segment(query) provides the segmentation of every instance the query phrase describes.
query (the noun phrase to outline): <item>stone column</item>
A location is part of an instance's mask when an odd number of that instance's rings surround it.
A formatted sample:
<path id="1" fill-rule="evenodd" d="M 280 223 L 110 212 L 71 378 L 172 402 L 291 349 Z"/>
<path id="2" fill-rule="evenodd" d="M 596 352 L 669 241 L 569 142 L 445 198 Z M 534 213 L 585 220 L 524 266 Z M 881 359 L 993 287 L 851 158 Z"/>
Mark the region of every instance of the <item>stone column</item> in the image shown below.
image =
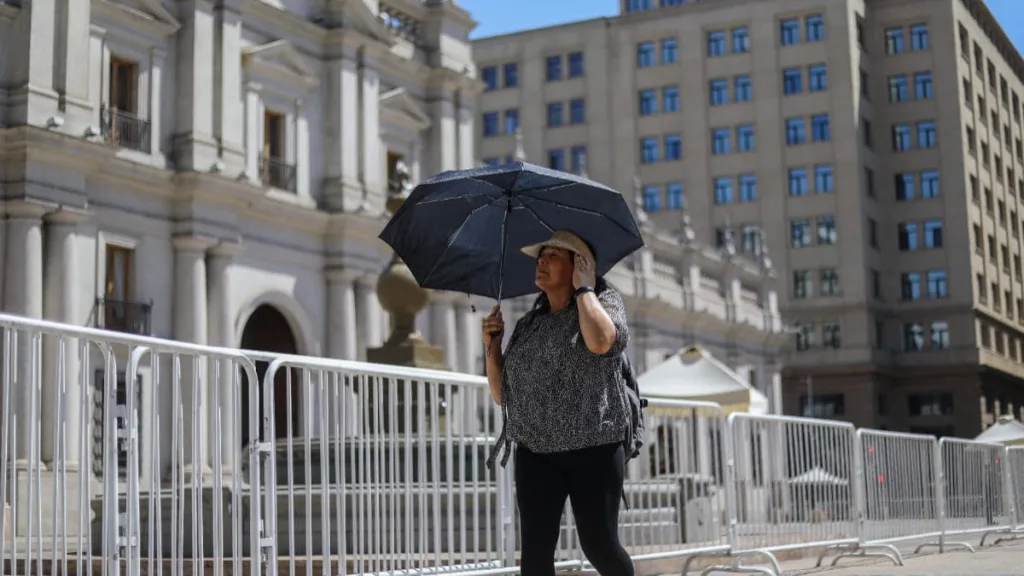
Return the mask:
<path id="1" fill-rule="evenodd" d="M 460 94 L 458 113 L 458 148 L 457 152 L 459 169 L 468 169 L 473 168 L 475 164 L 474 119 L 474 104 L 472 96 Z"/>
<path id="2" fill-rule="evenodd" d="M 208 336 L 207 300 L 205 251 L 212 244 L 207 239 L 190 236 L 178 236 L 173 239 L 175 254 L 174 335 L 176 340 L 206 345 Z M 205 361 L 188 357 L 181 357 L 181 378 L 178 392 L 181 404 L 182 419 L 181 425 L 185 470 L 186 474 L 211 472 L 206 447 L 206 422 L 204 406 L 207 394 L 206 387 Z"/>
<path id="3" fill-rule="evenodd" d="M 42 218 L 44 211 L 41 207 L 26 203 L 8 205 L 7 238 L 6 244 L 7 252 L 4 274 L 4 310 L 10 313 L 37 319 L 43 317 L 43 273 Z M 14 400 L 13 414 L 16 418 L 16 442 L 12 455 L 19 466 L 27 465 L 29 459 L 37 458 L 38 454 L 30 454 L 30 438 L 32 427 L 39 416 L 39 399 L 33 400 L 37 383 L 32 381 L 34 367 L 31 341 L 28 333 L 18 332 L 17 349 L 11 393 Z"/>
<path id="4" fill-rule="evenodd" d="M 430 320 L 431 334 L 431 340 L 435 345 L 443 348 L 445 361 L 449 370 L 459 370 L 458 358 L 457 331 L 457 321 L 451 294 L 438 294 L 433 295 L 434 300 L 431 304 L 431 316 Z"/>
<path id="5" fill-rule="evenodd" d="M 432 125 L 430 132 L 430 142 L 427 148 L 429 156 L 429 161 L 427 173 L 431 174 L 443 171 L 456 169 L 458 165 L 457 140 L 458 130 L 455 105 L 452 93 L 444 92 L 437 96 L 431 107 Z"/>
<path id="6" fill-rule="evenodd" d="M 309 141 L 308 108 L 304 104 L 303 100 L 299 99 L 294 102 L 294 127 L 293 132 L 295 157 L 294 161 L 296 168 L 296 195 L 301 198 L 310 198 L 311 194 L 310 187 L 310 181 L 311 159 Z"/>
<path id="7" fill-rule="evenodd" d="M 41 414 L 42 420 L 40 453 L 44 462 L 54 462 L 57 455 L 54 451 L 54 440 L 63 438 L 64 462 L 68 469 L 77 469 L 80 458 L 80 448 L 82 395 L 78 340 L 74 338 L 55 339 L 48 338 L 44 340 L 43 383 L 41 394 Z M 61 211 L 53 213 L 47 218 L 46 241 L 44 311 L 46 319 L 73 325 L 81 325 L 83 315 L 79 305 L 80 284 L 77 266 L 80 261 L 76 249 L 78 225 L 81 215 Z M 86 382 L 93 381 L 87 377 Z"/>
<path id="8" fill-rule="evenodd" d="M 234 362 L 226 359 L 208 364 L 209 401 L 208 422 L 210 459 L 216 464 L 217 446 L 219 442 L 221 472 L 226 473 L 233 471 L 236 455 L 240 448 L 238 437 L 238 427 L 249 424 L 246 415 L 242 414 L 237 422 L 235 412 L 241 412 L 241 374 L 236 375 Z M 236 257 L 241 251 L 241 246 L 233 243 L 222 243 L 211 250 L 207 275 L 207 332 L 209 344 L 227 348 L 236 348 L 238 344 L 235 333 L 231 270 Z M 219 418 L 220 430 L 216 427 Z"/>
<path id="9" fill-rule="evenodd" d="M 342 56 L 331 61 L 328 66 L 328 114 L 326 119 L 327 147 L 326 173 L 327 187 L 325 199 L 328 206 L 335 209 L 354 210 L 362 204 L 362 190 L 359 179 L 360 174 L 359 155 L 360 143 L 359 122 L 353 120 L 361 117 L 359 108 L 360 88 L 359 70 L 354 50 L 342 47 Z"/>
<path id="10" fill-rule="evenodd" d="M 376 278 L 368 276 L 358 278 L 356 285 L 356 299 L 358 304 L 357 317 L 358 333 L 363 336 L 358 353 L 360 360 L 366 360 L 366 349 L 377 347 L 383 343 L 382 334 L 383 322 L 380 305 L 377 299 L 375 286 Z"/>
<path id="11" fill-rule="evenodd" d="M 467 374 L 476 374 L 478 370 L 477 357 L 482 354 L 481 326 L 470 302 L 459 298 L 455 303 L 457 322 L 458 326 L 457 335 L 458 364 L 451 367 Z"/>
<path id="12" fill-rule="evenodd" d="M 359 322 L 358 313 L 363 304 L 357 307 L 357 298 L 355 281 L 360 274 L 352 269 L 339 268 L 326 270 L 328 327 L 327 332 L 327 356 L 335 359 L 358 360 L 360 355 L 357 326 Z M 345 420 L 336 424 L 342 436 L 351 436 L 358 428 L 359 406 L 352 388 L 342 380 L 340 390 L 328 390 L 329 413 L 328 436 L 335 436 L 335 424 L 344 410 Z"/>
<path id="13" fill-rule="evenodd" d="M 240 8 L 237 0 L 219 0 L 215 13 L 219 44 L 219 72 L 217 76 L 219 95 L 218 109 L 219 117 L 215 131 L 221 141 L 221 157 L 229 174 L 234 175 L 239 173 L 246 161 L 244 143 L 245 125 L 243 121 L 243 114 L 246 109 L 243 105 L 241 56 L 242 44 L 242 29 Z"/>
<path id="14" fill-rule="evenodd" d="M 360 68 L 361 118 L 361 138 L 360 147 L 362 156 L 361 160 L 364 194 L 374 207 L 383 208 L 385 191 L 382 185 L 384 178 L 381 162 L 381 146 L 379 119 L 379 75 L 376 69 L 377 64 L 371 56 L 364 51 Z"/>
<path id="15" fill-rule="evenodd" d="M 89 54 L 91 38 L 91 2 L 63 2 L 64 19 L 63 26 L 57 18 L 57 35 L 63 35 L 62 53 L 57 56 L 57 63 L 62 73 L 62 85 L 57 89 L 63 92 L 64 100 L 65 129 L 71 134 L 82 134 L 87 125 L 95 123 L 96 119 L 88 99 L 91 68 L 80 64 L 84 55 Z M 32 50 L 37 48 L 33 35 Z"/>
<path id="16" fill-rule="evenodd" d="M 150 122 L 150 154 L 161 155 L 162 130 L 161 119 L 162 79 L 165 56 L 164 50 L 160 48 L 153 48 L 150 53 L 148 121 Z"/>
<path id="17" fill-rule="evenodd" d="M 178 169 L 205 172 L 217 161 L 217 147 L 214 137 L 214 88 L 217 80 L 214 67 L 214 16 L 211 0 L 181 0 L 178 4 L 178 16 L 181 22 L 181 27 L 176 36 L 177 54 L 177 72 L 175 80 L 177 91 L 177 110 L 176 119 L 178 136 L 175 143 L 175 155 Z"/>

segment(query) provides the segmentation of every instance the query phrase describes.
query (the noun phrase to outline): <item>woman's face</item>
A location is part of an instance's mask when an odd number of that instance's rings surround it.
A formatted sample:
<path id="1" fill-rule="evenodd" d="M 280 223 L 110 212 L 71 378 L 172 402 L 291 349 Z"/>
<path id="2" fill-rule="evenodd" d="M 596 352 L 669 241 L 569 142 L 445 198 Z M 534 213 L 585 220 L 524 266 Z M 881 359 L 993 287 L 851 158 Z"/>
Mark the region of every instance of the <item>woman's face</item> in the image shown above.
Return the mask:
<path id="1" fill-rule="evenodd" d="M 536 285 L 543 291 L 556 290 L 571 285 L 574 266 L 573 253 L 565 249 L 550 247 L 543 247 L 537 259 L 535 278 Z"/>

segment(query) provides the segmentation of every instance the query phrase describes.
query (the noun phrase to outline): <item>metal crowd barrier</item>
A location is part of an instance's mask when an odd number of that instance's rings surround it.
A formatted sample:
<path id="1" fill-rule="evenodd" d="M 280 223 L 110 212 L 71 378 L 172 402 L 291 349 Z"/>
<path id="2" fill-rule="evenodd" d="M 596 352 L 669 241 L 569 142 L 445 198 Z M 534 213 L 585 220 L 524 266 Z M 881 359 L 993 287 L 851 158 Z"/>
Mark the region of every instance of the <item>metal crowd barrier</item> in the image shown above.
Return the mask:
<path id="1" fill-rule="evenodd" d="M 483 377 L 192 345 L 0 314 L 0 495 L 4 499 L 0 563 L 8 573 L 135 575 L 146 573 L 356 574 L 492 576 L 517 573 L 518 538 L 511 467 L 492 471 L 484 464 L 502 423 Z M 819 551 L 819 565 L 826 556 L 881 556 L 902 564 L 895 542 L 924 541 L 920 547 L 975 549 L 962 540 L 967 536 L 1011 538 L 1024 532 L 1024 448 L 855 428 L 844 422 L 724 412 L 710 403 L 652 400 L 647 411 L 647 442 L 639 458 L 630 462 L 625 491 L 629 505 L 621 510 L 621 539 L 636 561 L 677 560 L 686 574 L 700 560 L 711 571 L 781 574 L 779 554 L 794 550 Z M 579 544 L 571 509 L 566 507 L 557 564 L 564 571 L 593 572 Z"/>

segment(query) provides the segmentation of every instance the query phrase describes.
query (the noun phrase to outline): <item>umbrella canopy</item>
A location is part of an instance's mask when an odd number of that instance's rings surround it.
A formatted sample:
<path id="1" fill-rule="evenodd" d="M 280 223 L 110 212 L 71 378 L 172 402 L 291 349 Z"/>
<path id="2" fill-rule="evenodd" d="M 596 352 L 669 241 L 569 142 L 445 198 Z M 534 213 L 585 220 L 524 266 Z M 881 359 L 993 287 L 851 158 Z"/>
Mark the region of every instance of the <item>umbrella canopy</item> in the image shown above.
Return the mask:
<path id="1" fill-rule="evenodd" d="M 991 426 L 974 439 L 978 441 L 1002 444 L 1007 445 L 1024 445 L 1024 424 L 1023 424 L 1009 415 L 1003 415 Z"/>
<path id="2" fill-rule="evenodd" d="M 716 402 L 729 412 L 735 411 L 765 414 L 769 413 L 769 402 L 766 396 L 752 387 L 734 371 L 714 358 L 700 347 L 691 346 L 670 357 L 638 377 L 638 383 L 641 393 L 646 397 Z"/>
<path id="3" fill-rule="evenodd" d="M 585 178 L 521 162 L 499 166 L 441 173 L 417 186 L 380 234 L 380 238 L 391 246 L 423 288 L 460 292 L 494 298 L 511 298 L 536 292 L 534 281 L 535 261 L 521 252 L 520 248 L 547 240 L 555 230 L 569 230 L 585 240 L 594 251 L 596 272 L 601 277 L 623 258 L 644 245 L 628 204 L 617 191 Z"/>

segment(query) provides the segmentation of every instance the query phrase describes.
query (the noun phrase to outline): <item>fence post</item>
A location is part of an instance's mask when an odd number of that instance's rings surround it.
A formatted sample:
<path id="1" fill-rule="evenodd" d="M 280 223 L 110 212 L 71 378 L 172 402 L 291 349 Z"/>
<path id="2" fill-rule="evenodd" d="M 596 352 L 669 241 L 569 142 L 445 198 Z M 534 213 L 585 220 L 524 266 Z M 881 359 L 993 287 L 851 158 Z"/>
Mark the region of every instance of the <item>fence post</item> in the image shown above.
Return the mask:
<path id="1" fill-rule="evenodd" d="M 738 413 L 732 413 L 728 417 L 724 431 L 725 459 L 726 502 L 727 530 L 728 545 L 734 549 L 738 547 L 738 539 L 736 529 L 738 521 L 738 510 L 736 486 L 735 440 L 736 436 L 734 426 L 742 425 L 740 420 L 736 417 Z"/>
<path id="2" fill-rule="evenodd" d="M 859 541 L 862 545 L 866 540 L 865 535 L 866 510 L 867 506 L 866 485 L 867 479 L 864 458 L 863 435 L 863 429 L 858 429 L 854 436 L 853 448 L 854 452 L 854 472 L 850 480 L 854 484 L 853 489 L 854 504 L 857 515 L 857 528 L 856 532 Z"/>

